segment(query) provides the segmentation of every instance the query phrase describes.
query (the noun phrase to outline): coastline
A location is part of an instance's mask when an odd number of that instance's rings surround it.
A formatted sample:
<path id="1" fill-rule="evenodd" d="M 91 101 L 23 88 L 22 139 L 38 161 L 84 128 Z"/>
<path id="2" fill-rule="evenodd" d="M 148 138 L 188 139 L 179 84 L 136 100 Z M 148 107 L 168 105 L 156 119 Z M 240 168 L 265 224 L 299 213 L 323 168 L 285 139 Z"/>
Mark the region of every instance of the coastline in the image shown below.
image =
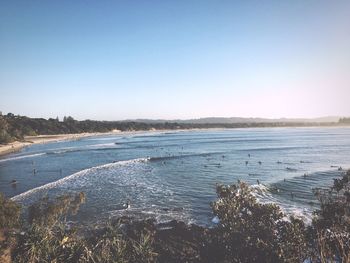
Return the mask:
<path id="1" fill-rule="evenodd" d="M 70 141 L 78 140 L 82 138 L 103 135 L 111 135 L 115 134 L 126 135 L 141 133 L 152 132 L 156 132 L 163 131 L 161 132 L 178 131 L 186 131 L 184 130 L 159 130 L 154 129 L 150 130 L 125 131 L 115 130 L 108 132 L 85 133 L 65 134 L 45 135 L 29 136 L 25 136 L 23 141 L 16 141 L 11 143 L 5 144 L 0 144 L 0 157 L 2 157 L 9 154 L 18 152 L 25 147 L 35 144 L 43 144 L 51 142 Z M 195 128 L 190 130 L 196 130 Z"/>
<path id="2" fill-rule="evenodd" d="M 175 132 L 201 130 L 215 130 L 238 129 L 263 128 L 297 128 L 295 127 L 243 127 L 241 128 L 202 128 L 180 129 L 159 129 L 141 130 L 137 130 L 125 131 L 115 130 L 108 132 L 83 133 L 67 134 L 42 135 L 32 136 L 25 136 L 23 141 L 16 141 L 11 143 L 5 144 L 0 144 L 0 157 L 2 157 L 9 154 L 18 152 L 25 147 L 35 144 L 42 144 L 52 142 L 67 141 L 78 140 L 82 138 L 87 137 L 103 135 L 108 135 L 119 134 L 121 135 L 126 134 L 130 134 L 152 132 Z M 346 128 L 350 127 L 346 125 L 336 126 L 331 125 L 327 126 L 323 126 L 321 127 L 328 128 Z M 321 126 L 303 126 L 301 128 L 316 128 Z"/>
<path id="3" fill-rule="evenodd" d="M 19 151 L 25 147 L 35 144 L 42 144 L 52 142 L 78 140 L 85 137 L 95 136 L 99 135 L 118 134 L 122 132 L 118 131 L 111 131 L 113 132 L 101 133 L 89 133 L 67 134 L 63 134 L 47 135 L 29 136 L 25 136 L 24 141 L 16 141 L 11 143 L 5 144 L 0 144 L 0 157 L 1 157 L 8 154 L 14 153 Z"/>

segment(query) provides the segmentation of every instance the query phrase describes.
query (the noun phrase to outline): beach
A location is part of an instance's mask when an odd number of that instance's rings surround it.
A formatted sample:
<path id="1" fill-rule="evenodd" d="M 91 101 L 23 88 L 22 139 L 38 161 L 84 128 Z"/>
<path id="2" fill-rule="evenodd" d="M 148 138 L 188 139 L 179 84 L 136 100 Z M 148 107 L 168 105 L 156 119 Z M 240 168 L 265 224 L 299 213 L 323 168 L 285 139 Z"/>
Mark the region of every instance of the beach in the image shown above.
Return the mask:
<path id="1" fill-rule="evenodd" d="M 150 130 L 146 130 L 134 131 L 135 130 L 127 131 L 113 130 L 109 132 L 84 133 L 66 134 L 45 135 L 29 136 L 25 136 L 23 141 L 16 141 L 11 143 L 5 144 L 0 144 L 0 157 L 9 154 L 17 152 L 23 148 L 29 146 L 33 144 L 42 144 L 51 142 L 55 142 L 73 140 L 77 140 L 86 137 L 96 136 L 101 135 L 124 134 L 133 134 L 149 132 L 164 132 L 175 131 L 173 130 L 159 130 L 154 129 Z M 174 130 L 178 132 L 181 131 L 186 131 L 181 129 L 180 130 Z M 196 129 L 190 129 L 193 130 L 198 130 Z"/>
<path id="2" fill-rule="evenodd" d="M 120 131 L 112 131 L 114 132 L 102 133 L 89 133 L 69 134 L 65 134 L 47 135 L 29 136 L 25 136 L 24 140 L 22 141 L 16 141 L 11 143 L 5 144 L 0 144 L 0 156 L 2 156 L 8 154 L 17 152 L 23 148 L 30 145 L 35 144 L 41 144 L 51 142 L 55 142 L 69 140 L 77 140 L 84 137 L 94 136 L 102 134 L 110 134 L 117 133 Z"/>

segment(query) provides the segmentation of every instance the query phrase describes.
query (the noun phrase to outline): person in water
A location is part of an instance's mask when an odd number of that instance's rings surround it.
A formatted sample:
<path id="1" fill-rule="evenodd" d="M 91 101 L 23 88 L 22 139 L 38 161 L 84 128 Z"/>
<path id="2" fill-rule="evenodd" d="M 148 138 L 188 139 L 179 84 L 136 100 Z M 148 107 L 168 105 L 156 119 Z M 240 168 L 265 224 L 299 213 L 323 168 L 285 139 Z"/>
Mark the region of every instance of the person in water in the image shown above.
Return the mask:
<path id="1" fill-rule="evenodd" d="M 122 206 L 123 208 L 124 209 L 129 209 L 130 207 L 130 200 L 126 200 L 128 201 L 125 203 L 124 202 Z"/>

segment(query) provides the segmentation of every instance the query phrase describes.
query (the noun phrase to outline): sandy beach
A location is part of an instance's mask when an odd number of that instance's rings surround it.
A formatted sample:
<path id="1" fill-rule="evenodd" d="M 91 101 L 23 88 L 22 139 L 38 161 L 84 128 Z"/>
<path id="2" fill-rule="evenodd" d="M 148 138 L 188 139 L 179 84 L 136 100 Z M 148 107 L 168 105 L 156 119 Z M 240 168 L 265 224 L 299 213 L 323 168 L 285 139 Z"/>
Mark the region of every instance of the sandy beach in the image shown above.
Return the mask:
<path id="1" fill-rule="evenodd" d="M 113 131 L 115 132 L 103 133 L 90 133 L 68 134 L 48 135 L 30 136 L 26 136 L 23 141 L 16 141 L 8 144 L 2 145 L 4 144 L 0 144 L 0 156 L 16 152 L 27 146 L 34 144 L 39 144 L 51 142 L 55 142 L 69 140 L 77 140 L 84 137 L 94 136 L 104 134 L 112 134 L 120 132 L 118 131 Z"/>
<path id="2" fill-rule="evenodd" d="M 157 132 L 158 130 L 153 130 L 131 131 L 126 131 L 114 130 L 109 132 L 101 133 L 89 133 L 67 134 L 47 135 L 29 136 L 25 136 L 24 141 L 17 141 L 7 144 L 0 144 L 0 157 L 8 154 L 17 152 L 23 148 L 30 145 L 35 144 L 41 144 L 50 142 L 54 142 L 70 140 L 76 140 L 80 139 L 84 137 L 88 137 L 101 135 L 118 134 L 130 134 L 150 132 Z M 159 130 L 159 131 L 163 132 L 174 131 L 172 130 Z M 183 131 L 185 130 L 174 130 L 178 132 L 179 131 Z M 194 130 L 196 129 L 191 129 Z"/>

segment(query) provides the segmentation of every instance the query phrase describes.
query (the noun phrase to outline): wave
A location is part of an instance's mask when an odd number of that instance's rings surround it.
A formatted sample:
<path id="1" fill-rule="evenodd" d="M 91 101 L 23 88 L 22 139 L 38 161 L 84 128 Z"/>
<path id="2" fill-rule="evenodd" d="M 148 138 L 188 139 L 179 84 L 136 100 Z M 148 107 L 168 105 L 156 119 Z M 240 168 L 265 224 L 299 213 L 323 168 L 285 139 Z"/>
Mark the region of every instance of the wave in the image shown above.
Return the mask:
<path id="1" fill-rule="evenodd" d="M 107 143 L 95 144 L 83 146 L 86 148 L 92 148 L 105 147 L 118 145 L 116 143 L 112 142 L 111 143 Z"/>
<path id="2" fill-rule="evenodd" d="M 276 197 L 271 193 L 275 191 L 275 189 L 273 186 L 262 184 L 252 184 L 251 187 L 253 195 L 261 202 L 264 203 L 277 203 L 278 201 Z"/>
<path id="3" fill-rule="evenodd" d="M 310 149 L 310 147 L 300 146 L 283 146 L 279 147 L 264 147 L 256 148 L 242 149 L 238 151 L 242 151 L 245 152 L 250 151 L 274 151 L 291 150 L 309 149 Z"/>
<path id="4" fill-rule="evenodd" d="M 58 180 L 32 189 L 20 194 L 15 196 L 11 198 L 11 200 L 16 201 L 20 201 L 32 194 L 42 190 L 46 190 L 54 188 L 61 185 L 66 182 L 86 175 L 99 170 L 122 166 L 135 163 L 146 162 L 150 160 L 150 158 L 139 158 L 135 159 L 120 161 L 110 163 L 85 169 Z"/>
<path id="5" fill-rule="evenodd" d="M 280 190 L 275 186 L 271 185 L 271 186 L 260 184 L 259 185 L 255 184 L 256 185 L 251 185 L 253 195 L 257 198 L 258 202 L 265 204 L 275 204 L 280 207 L 282 212 L 286 215 L 285 220 L 289 220 L 289 216 L 292 215 L 298 218 L 303 220 L 306 224 L 310 224 L 312 217 L 312 209 L 306 207 L 302 208 L 299 205 L 288 202 L 281 200 L 275 195 L 277 190 Z"/>
<path id="6" fill-rule="evenodd" d="M 30 158 L 40 156 L 47 154 L 48 153 L 37 153 L 33 154 L 25 155 L 20 156 L 12 157 L 4 159 L 0 159 L 0 163 L 3 162 L 17 160 L 26 158 Z"/>
<path id="7" fill-rule="evenodd" d="M 60 154 L 69 153 L 79 152 L 88 151 L 98 151 L 122 149 L 128 149 L 119 147 L 113 143 L 103 143 L 105 144 L 100 144 L 88 145 L 84 147 L 79 148 L 71 147 L 54 149 L 46 152 L 36 153 L 25 155 L 14 156 L 9 158 L 0 159 L 0 163 L 10 161 L 23 159 L 27 158 L 31 158 L 39 156 L 48 155 Z M 114 146 L 115 147 L 110 147 L 110 146 Z M 101 148 L 98 147 L 103 147 Z"/>
<path id="8" fill-rule="evenodd" d="M 305 202 L 311 201 L 310 199 L 314 198 L 312 192 L 312 188 L 316 188 L 320 186 L 325 187 L 329 187 L 333 184 L 333 179 L 342 176 L 342 172 L 337 170 L 326 170 L 324 171 L 319 171 L 311 173 L 306 173 L 282 180 L 276 182 L 271 184 L 271 186 L 280 190 L 279 195 L 283 196 L 284 194 L 289 195 L 291 191 L 298 194 L 303 196 Z"/>
<path id="9" fill-rule="evenodd" d="M 87 148 L 82 148 L 68 149 L 56 150 L 47 152 L 46 154 L 51 155 L 56 154 L 73 153 L 79 152 L 96 151 L 104 151 L 117 150 L 130 149 L 126 147 L 119 147 L 115 146 L 117 147 L 111 147 L 99 148 L 95 147 Z M 107 146 L 107 145 L 108 144 L 104 145 Z"/>
<path id="10" fill-rule="evenodd" d="M 155 157 L 150 157 L 150 161 L 152 162 L 170 160 L 177 159 L 181 159 L 189 157 L 208 157 L 213 155 L 224 154 L 227 152 L 209 152 L 207 153 L 199 153 L 180 155 L 163 156 Z"/>
<path id="11" fill-rule="evenodd" d="M 173 146 L 190 145 L 197 145 L 223 143 L 236 143 L 259 142 L 263 142 L 274 141 L 270 139 L 261 139 L 257 138 L 255 139 L 251 139 L 236 137 L 220 137 L 202 138 L 204 137 L 198 138 L 175 138 L 169 139 L 171 138 L 158 139 L 156 139 L 161 137 L 160 136 L 156 137 L 157 136 L 141 136 L 144 137 L 148 138 L 146 137 L 152 138 L 152 139 L 133 141 L 124 142 L 125 144 L 130 145 L 137 145 L 145 143 L 158 143 L 156 144 L 170 142 L 172 143 L 168 144 L 161 144 L 161 147 Z M 151 140 L 154 138 L 156 138 L 155 140 Z M 177 142 L 182 142 L 180 143 Z"/>

